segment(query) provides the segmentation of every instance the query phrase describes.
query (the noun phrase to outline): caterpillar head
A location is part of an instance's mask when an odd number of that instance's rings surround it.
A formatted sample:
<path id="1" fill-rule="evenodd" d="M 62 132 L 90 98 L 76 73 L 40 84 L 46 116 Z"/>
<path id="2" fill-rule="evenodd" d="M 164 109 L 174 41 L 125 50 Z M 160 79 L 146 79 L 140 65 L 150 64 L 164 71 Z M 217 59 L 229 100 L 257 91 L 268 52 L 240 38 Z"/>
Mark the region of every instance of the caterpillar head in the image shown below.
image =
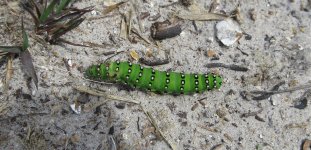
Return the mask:
<path id="1" fill-rule="evenodd" d="M 84 75 L 85 77 L 90 79 L 94 79 L 98 78 L 98 69 L 96 68 L 100 68 L 96 65 L 91 65 L 93 66 L 88 67 L 85 72 Z"/>

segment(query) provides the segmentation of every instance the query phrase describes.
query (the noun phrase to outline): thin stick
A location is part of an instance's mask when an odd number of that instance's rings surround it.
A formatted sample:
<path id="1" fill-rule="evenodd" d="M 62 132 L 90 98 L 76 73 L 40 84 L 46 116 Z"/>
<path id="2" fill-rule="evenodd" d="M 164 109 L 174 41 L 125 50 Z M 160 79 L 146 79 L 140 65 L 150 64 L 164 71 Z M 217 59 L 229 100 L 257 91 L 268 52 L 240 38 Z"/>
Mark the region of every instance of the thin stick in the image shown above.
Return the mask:
<path id="1" fill-rule="evenodd" d="M 150 122 L 160 134 L 164 140 L 169 146 L 171 149 L 176 150 L 177 150 L 176 145 L 171 142 L 166 138 L 164 134 L 160 129 L 156 123 L 155 120 L 148 111 L 146 111 L 142 105 L 138 105 L 140 106 L 142 110 L 145 114 Z"/>
<path id="2" fill-rule="evenodd" d="M 5 93 L 7 92 L 9 87 L 9 83 L 12 77 L 13 73 L 13 58 L 15 54 L 9 54 L 8 57 L 7 65 L 6 70 L 5 84 L 4 89 Z"/>
<path id="3" fill-rule="evenodd" d="M 213 68 L 220 67 L 229 69 L 237 71 L 241 71 L 245 72 L 248 71 L 248 68 L 232 64 L 231 65 L 227 65 L 222 63 L 211 63 L 204 66 L 208 68 Z"/>
<path id="4" fill-rule="evenodd" d="M 30 116 L 37 116 L 48 115 L 49 113 L 42 112 L 40 113 L 36 113 L 22 114 L 18 114 L 18 115 L 6 118 L 2 118 L 1 117 L 0 122 L 3 121 L 11 120 L 13 118 L 27 117 Z"/>
<path id="5" fill-rule="evenodd" d="M 282 93 L 291 92 L 304 89 L 308 89 L 311 88 L 311 84 L 307 84 L 305 85 L 299 86 L 292 88 L 283 90 L 275 91 L 251 91 L 251 93 L 256 94 L 278 94 Z"/>
<path id="6" fill-rule="evenodd" d="M 115 100 L 127 102 L 138 104 L 140 103 L 138 101 L 125 99 L 124 98 L 112 95 L 109 95 L 100 91 L 96 90 L 89 90 L 87 87 L 83 86 L 77 86 L 73 87 L 73 88 L 81 92 L 87 93 L 93 95 L 107 98 L 113 100 Z"/>

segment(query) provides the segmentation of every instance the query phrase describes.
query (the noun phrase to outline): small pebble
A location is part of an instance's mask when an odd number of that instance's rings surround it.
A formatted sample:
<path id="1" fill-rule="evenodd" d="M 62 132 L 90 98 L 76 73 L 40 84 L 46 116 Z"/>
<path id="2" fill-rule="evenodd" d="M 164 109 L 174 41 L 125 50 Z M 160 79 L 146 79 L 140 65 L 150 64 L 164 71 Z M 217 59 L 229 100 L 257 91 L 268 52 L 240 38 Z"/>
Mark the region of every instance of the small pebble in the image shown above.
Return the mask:
<path id="1" fill-rule="evenodd" d="M 214 38 L 212 37 L 208 37 L 207 40 L 207 42 L 212 43 L 214 40 Z"/>
<path id="2" fill-rule="evenodd" d="M 243 34 L 242 35 L 242 31 L 238 23 L 231 19 L 226 19 L 222 21 L 221 21 L 216 24 L 216 28 L 217 38 L 226 46 L 230 46 L 234 44 L 234 43 L 240 39 Z"/>
<path id="3" fill-rule="evenodd" d="M 77 106 L 76 106 L 75 102 L 74 104 L 71 104 L 70 107 L 76 114 L 80 114 L 81 112 L 81 105 Z"/>
<path id="4" fill-rule="evenodd" d="M 69 67 L 72 67 L 72 60 L 70 59 L 69 58 L 67 62 Z"/>
<path id="5" fill-rule="evenodd" d="M 91 14 L 94 16 L 98 15 L 96 14 L 98 13 L 94 10 L 90 12 L 92 13 Z"/>
<path id="6" fill-rule="evenodd" d="M 263 136 L 262 134 L 261 134 L 259 134 L 259 138 L 261 138 L 262 140 Z"/>

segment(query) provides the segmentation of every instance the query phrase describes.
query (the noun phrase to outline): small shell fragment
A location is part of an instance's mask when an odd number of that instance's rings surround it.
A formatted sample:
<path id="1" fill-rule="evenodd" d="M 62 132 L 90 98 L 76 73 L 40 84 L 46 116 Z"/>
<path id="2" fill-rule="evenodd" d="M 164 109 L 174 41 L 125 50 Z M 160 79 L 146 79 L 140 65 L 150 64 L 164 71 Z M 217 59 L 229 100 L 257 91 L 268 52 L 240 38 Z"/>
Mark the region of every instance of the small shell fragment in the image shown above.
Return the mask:
<path id="1" fill-rule="evenodd" d="M 226 46 L 230 46 L 240 39 L 243 36 L 242 31 L 238 23 L 229 18 L 227 19 L 226 19 L 217 23 L 216 26 L 217 38 Z"/>
<path id="2" fill-rule="evenodd" d="M 71 104 L 70 107 L 76 114 L 80 114 L 81 112 L 81 105 L 78 104 L 78 105 L 74 103 L 75 104 Z"/>

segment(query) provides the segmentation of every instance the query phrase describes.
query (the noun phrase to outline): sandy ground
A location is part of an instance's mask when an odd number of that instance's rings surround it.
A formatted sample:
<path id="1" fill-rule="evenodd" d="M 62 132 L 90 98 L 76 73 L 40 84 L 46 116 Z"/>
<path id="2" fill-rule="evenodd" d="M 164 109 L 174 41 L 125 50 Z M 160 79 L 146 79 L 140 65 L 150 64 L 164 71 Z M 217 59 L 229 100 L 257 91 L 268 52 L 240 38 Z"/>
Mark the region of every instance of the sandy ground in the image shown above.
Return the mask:
<path id="1" fill-rule="evenodd" d="M 9 84 L 8 92 L 2 91 L 5 83 L 1 81 L 0 107 L 0 149 L 108 149 L 112 138 L 118 149 L 170 149 L 169 145 L 175 149 L 300 149 L 303 140 L 311 138 L 310 126 L 311 119 L 310 98 L 307 89 L 275 94 L 259 101 L 253 99 L 248 92 L 256 90 L 269 90 L 278 83 L 285 82 L 278 90 L 283 90 L 301 86 L 310 83 L 311 77 L 310 65 L 311 61 L 311 34 L 310 25 L 311 21 L 310 4 L 306 1 L 262 0 L 221 1 L 215 12 L 231 13 L 240 3 L 241 28 L 245 33 L 250 34 L 251 38 L 244 36 L 236 43 L 228 47 L 223 46 L 216 37 L 215 25 L 218 21 L 195 21 L 198 31 L 195 30 L 191 21 L 181 21 L 183 32 L 178 36 L 160 41 L 156 44 L 150 37 L 150 25 L 156 21 L 149 21 L 149 17 L 140 20 L 143 36 L 151 42 L 148 44 L 135 35 L 130 35 L 137 42 L 131 42 L 127 39 L 120 37 L 121 14 L 128 14 L 131 10 L 135 19 L 136 14 L 148 12 L 151 17 L 160 14 L 159 22 L 169 19 L 179 11 L 198 9 L 210 10 L 211 1 L 198 0 L 188 8 L 180 4 L 164 7 L 159 7 L 173 2 L 166 1 L 153 1 L 149 0 L 128 2 L 120 7 L 119 11 L 114 11 L 103 17 L 102 13 L 105 5 L 110 5 L 118 1 L 85 0 L 76 2 L 74 6 L 81 8 L 88 6 L 94 6 L 95 11 L 85 15 L 86 19 L 78 28 L 65 35 L 64 38 L 75 43 L 90 42 L 101 44 L 106 46 L 101 48 L 89 48 L 67 45 L 45 45 L 35 40 L 34 28 L 30 15 L 16 6 L 18 1 L 9 1 L 10 7 L 4 2 L 0 2 L 0 45 L 15 45 L 20 37 L 20 13 L 25 17 L 25 24 L 27 32 L 31 35 L 29 50 L 32 54 L 39 81 L 39 88 L 27 87 L 25 78 L 21 70 L 19 58 L 13 61 L 14 75 Z M 135 90 L 126 90 L 119 86 L 91 82 L 83 78 L 83 70 L 92 64 L 96 64 L 105 61 L 109 56 L 102 55 L 109 51 L 126 51 L 110 59 L 136 62 L 130 55 L 130 50 L 134 50 L 143 58 L 150 49 L 157 58 L 163 58 L 163 53 L 168 51 L 170 60 L 169 64 L 153 67 L 160 70 L 167 70 L 193 72 L 204 72 L 215 71 L 224 77 L 224 84 L 220 90 L 215 90 L 201 94 L 175 96 L 167 95 L 161 95 Z M 102 97 L 84 94 L 73 88 L 84 86 L 103 91 L 107 94 L 121 97 L 128 100 L 137 101 L 140 105 L 129 102 L 122 102 Z M 208 68 L 204 66 L 210 63 L 233 64 L 249 68 L 247 72 L 235 71 L 226 68 Z M 69 107 L 77 101 L 83 104 L 83 111 L 78 114 Z M 1 77 L 5 78 L 6 61 L 1 61 Z M 303 99 L 307 100 L 306 107 L 298 108 L 296 104 Z M 209 50 L 214 52 L 219 59 L 210 58 L 207 54 Z M 138 21 L 133 19 L 132 26 L 139 30 Z M 136 5 L 139 11 L 134 11 L 132 4 Z M 145 115 L 144 111 L 148 112 L 151 117 Z M 109 134 L 111 127 L 115 130 Z M 154 125 L 149 121 L 152 117 Z M 66 67 L 69 62 L 69 72 Z M 160 132 L 155 130 L 156 125 Z"/>

